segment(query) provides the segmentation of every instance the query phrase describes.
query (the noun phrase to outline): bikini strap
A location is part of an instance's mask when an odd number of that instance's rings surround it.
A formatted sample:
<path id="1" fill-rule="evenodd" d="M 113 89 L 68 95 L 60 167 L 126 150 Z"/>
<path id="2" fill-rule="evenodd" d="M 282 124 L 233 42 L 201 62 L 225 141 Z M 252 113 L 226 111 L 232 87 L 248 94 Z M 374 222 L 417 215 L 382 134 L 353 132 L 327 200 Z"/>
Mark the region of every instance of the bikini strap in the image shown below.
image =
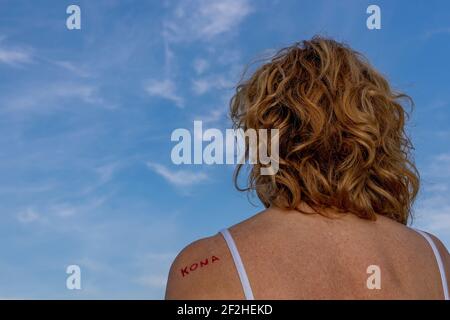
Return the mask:
<path id="1" fill-rule="evenodd" d="M 222 229 L 220 232 L 223 236 L 231 253 L 235 265 L 238 272 L 241 283 L 245 296 L 247 300 L 254 300 L 253 292 L 252 291 L 249 280 L 236 245 L 228 229 Z"/>

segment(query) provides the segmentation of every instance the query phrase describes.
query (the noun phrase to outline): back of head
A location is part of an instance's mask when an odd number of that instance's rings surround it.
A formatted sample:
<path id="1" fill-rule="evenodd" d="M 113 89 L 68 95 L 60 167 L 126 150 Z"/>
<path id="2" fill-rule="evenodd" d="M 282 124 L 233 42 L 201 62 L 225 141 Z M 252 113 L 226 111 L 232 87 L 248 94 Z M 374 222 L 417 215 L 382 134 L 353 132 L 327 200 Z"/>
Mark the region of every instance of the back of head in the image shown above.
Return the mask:
<path id="1" fill-rule="evenodd" d="M 407 115 L 401 103 L 403 99 L 411 100 L 407 95 L 393 91 L 387 80 L 370 65 L 363 56 L 342 43 L 320 37 L 315 37 L 308 41 L 303 41 L 281 50 L 253 73 L 250 77 L 239 84 L 230 104 L 232 120 L 237 127 L 244 129 L 279 129 L 279 170 L 274 176 L 260 175 L 260 164 L 254 165 L 250 171 L 248 186 L 239 190 L 254 190 L 265 206 L 274 206 L 287 209 L 297 209 L 302 201 L 322 214 L 321 209 L 332 208 L 339 212 L 350 212 L 362 218 L 374 220 L 377 214 L 386 216 L 404 224 L 408 222 L 412 204 L 419 188 L 419 176 L 411 157 L 412 146 L 404 128 Z M 241 166 L 238 166 L 235 178 L 236 185 Z"/>

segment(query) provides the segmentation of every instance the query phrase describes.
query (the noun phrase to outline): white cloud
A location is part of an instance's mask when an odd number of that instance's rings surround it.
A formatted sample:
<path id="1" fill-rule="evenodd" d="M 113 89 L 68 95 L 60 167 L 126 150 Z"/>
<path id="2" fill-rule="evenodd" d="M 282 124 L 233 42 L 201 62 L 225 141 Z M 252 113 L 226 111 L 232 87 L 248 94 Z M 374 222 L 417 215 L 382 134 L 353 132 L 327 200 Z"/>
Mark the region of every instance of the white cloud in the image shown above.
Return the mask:
<path id="1" fill-rule="evenodd" d="M 114 177 L 114 176 L 122 165 L 119 161 L 106 164 L 94 168 L 94 171 L 97 177 L 96 181 L 92 183 L 87 185 L 85 188 L 81 189 L 81 193 L 85 195 L 91 193 L 100 187 L 110 182 Z"/>
<path id="2" fill-rule="evenodd" d="M 81 66 L 69 61 L 54 61 L 53 63 L 58 66 L 68 71 L 72 74 L 76 75 L 80 77 L 90 77 L 91 75 L 90 73 Z"/>
<path id="3" fill-rule="evenodd" d="M 178 187 L 186 187 L 194 185 L 208 180 L 208 176 L 203 172 L 195 172 L 184 170 L 179 170 L 173 171 L 162 165 L 148 162 L 147 164 L 149 168 L 150 168 L 165 179 L 170 183 Z"/>
<path id="4" fill-rule="evenodd" d="M 151 80 L 145 88 L 146 92 L 150 95 L 160 97 L 171 101 L 175 103 L 179 107 L 183 107 L 184 103 L 183 98 L 176 93 L 176 85 L 172 80 L 166 79 L 164 80 Z"/>
<path id="5" fill-rule="evenodd" d="M 193 64 L 195 70 L 197 74 L 201 74 L 204 73 L 209 66 L 209 62 L 205 59 L 198 58 L 200 59 L 196 59 Z"/>
<path id="6" fill-rule="evenodd" d="M 135 282 L 143 286 L 158 289 L 164 289 L 166 285 L 167 281 L 168 271 L 172 262 L 175 258 L 176 254 L 172 252 L 150 252 L 139 255 L 139 256 L 136 262 L 138 267 L 142 271 L 139 273 L 143 274 L 137 278 Z"/>
<path id="7" fill-rule="evenodd" d="M 210 123 L 214 123 L 218 121 L 224 117 L 226 110 L 225 106 L 221 106 L 221 107 L 214 109 L 211 110 L 208 114 L 201 116 L 196 117 L 196 119 L 198 119 L 202 121 L 202 122 L 206 124 Z M 196 137 L 201 140 L 202 136 Z"/>
<path id="8" fill-rule="evenodd" d="M 27 52 L 22 50 L 16 49 L 12 49 L 0 48 L 0 63 L 2 63 L 14 66 L 17 65 L 29 63 L 32 61 L 31 55 Z"/>
<path id="9" fill-rule="evenodd" d="M 103 184 L 109 182 L 113 177 L 116 172 L 117 172 L 119 165 L 118 163 L 114 162 L 115 163 L 111 163 L 97 167 L 95 170 L 99 177 L 99 184 Z"/>
<path id="10" fill-rule="evenodd" d="M 102 197 L 95 197 L 91 199 L 84 203 L 80 203 L 74 204 L 65 202 L 59 203 L 55 203 L 49 206 L 48 211 L 54 215 L 63 218 L 67 218 L 79 214 L 92 211 L 100 207 L 106 202 L 107 198 L 106 195 Z"/>
<path id="11" fill-rule="evenodd" d="M 15 185 L 1 186 L 0 189 L 0 194 L 4 195 L 5 194 L 18 194 L 22 195 L 30 193 L 41 193 L 49 191 L 53 189 L 55 184 L 51 183 L 43 183 L 45 184 L 33 185 Z"/>
<path id="12" fill-rule="evenodd" d="M 429 217 L 428 221 L 426 224 L 427 229 L 428 229 L 435 232 L 444 232 L 448 234 L 450 231 L 450 206 L 445 206 L 447 207 L 442 207 L 433 211 L 427 211 L 426 213 Z"/>
<path id="13" fill-rule="evenodd" d="M 429 164 L 422 171 L 422 190 L 415 208 L 415 219 L 420 228 L 433 233 L 437 235 L 446 245 L 450 245 L 450 198 L 447 196 L 450 189 L 450 183 L 447 181 L 450 176 L 450 153 L 443 153 L 431 157 Z"/>
<path id="14" fill-rule="evenodd" d="M 440 178 L 450 177 L 450 153 L 443 153 L 433 157 L 429 166 L 424 170 L 424 174 L 431 178 Z"/>
<path id="15" fill-rule="evenodd" d="M 63 204 L 56 204 L 52 206 L 52 211 L 57 215 L 61 217 L 68 217 L 72 216 L 76 214 L 78 210 L 78 208 L 72 205 L 65 203 L 61 203 Z"/>
<path id="16" fill-rule="evenodd" d="M 424 33 L 423 37 L 426 39 L 428 39 L 434 36 L 439 35 L 450 35 L 450 27 L 445 27 L 443 28 L 439 28 L 428 31 Z"/>
<path id="17" fill-rule="evenodd" d="M 95 104 L 96 103 L 101 103 L 104 101 L 99 97 L 98 97 L 96 93 L 97 89 L 93 86 L 89 85 L 75 84 L 70 85 L 55 86 L 54 93 L 56 97 L 74 97 L 78 98 L 87 103 Z"/>
<path id="18" fill-rule="evenodd" d="M 224 69 L 221 71 L 204 75 L 203 71 L 204 67 L 202 62 L 194 63 L 194 66 L 202 72 L 197 72 L 198 76 L 191 80 L 192 85 L 191 89 L 196 95 L 201 95 L 213 90 L 215 91 L 222 90 L 226 91 L 229 98 L 229 93 L 235 86 L 241 75 L 242 69 L 243 67 L 239 64 L 240 58 L 240 54 L 235 50 L 225 50 L 227 53 L 221 52 L 212 52 L 214 64 Z"/>
<path id="19" fill-rule="evenodd" d="M 143 260 L 148 263 L 160 263 L 169 262 L 173 260 L 175 257 L 177 255 L 171 252 L 170 252 L 168 253 L 147 253 L 143 255 L 142 260 Z"/>
<path id="20" fill-rule="evenodd" d="M 180 2 L 175 6 L 170 15 L 163 22 L 163 28 L 162 35 L 164 46 L 164 55 L 165 59 L 164 70 L 162 80 L 154 80 L 147 84 L 145 88 L 146 92 L 152 96 L 157 96 L 172 101 L 179 107 L 183 107 L 184 103 L 184 99 L 179 93 L 173 79 L 173 73 L 174 55 L 171 46 L 177 43 L 190 42 L 199 40 L 204 41 L 212 40 L 229 32 L 237 30 L 239 25 L 252 10 L 248 0 L 187 0 Z M 192 85 L 192 89 L 196 94 L 200 95 L 205 93 L 212 89 L 222 89 L 228 87 L 232 87 L 234 83 L 230 82 L 227 78 L 221 75 L 215 75 L 205 78 L 193 80 Z M 193 62 L 194 69 L 197 75 L 202 75 L 209 67 L 210 63 L 207 59 L 199 58 Z M 218 55 L 210 52 L 216 57 Z"/>
<path id="21" fill-rule="evenodd" d="M 176 7 L 173 16 L 165 24 L 165 34 L 170 40 L 175 42 L 184 41 L 208 40 L 227 32 L 237 27 L 252 10 L 247 0 L 196 0 L 192 1 L 183 1 Z"/>
<path id="22" fill-rule="evenodd" d="M 212 89 L 230 89 L 234 86 L 234 82 L 233 82 L 222 75 L 213 75 L 215 76 L 204 77 L 206 78 L 194 79 L 193 82 L 193 89 L 194 93 L 200 95 L 204 94 Z"/>
<path id="23" fill-rule="evenodd" d="M 96 197 L 83 203 L 77 203 L 61 202 L 49 204 L 42 208 L 41 212 L 37 211 L 31 206 L 19 212 L 16 217 L 18 221 L 25 224 L 39 222 L 47 226 L 56 225 L 59 219 L 65 219 L 77 215 L 95 210 L 102 206 L 108 198 L 106 197 Z"/>
<path id="24" fill-rule="evenodd" d="M 31 223 L 36 221 L 40 219 L 41 217 L 39 213 L 37 212 L 32 208 L 28 208 L 18 213 L 17 218 L 21 223 Z"/>
<path id="25" fill-rule="evenodd" d="M 11 66 L 15 66 L 23 64 L 31 63 L 33 59 L 32 58 L 31 50 L 23 48 L 15 47 L 7 47 L 3 44 L 6 36 L 0 34 L 0 62 Z"/>
<path id="26" fill-rule="evenodd" d="M 437 131 L 433 130 L 432 133 L 433 133 L 439 138 L 444 139 L 448 139 L 449 142 L 450 140 L 450 130 L 439 130 Z"/>
<path id="27" fill-rule="evenodd" d="M 438 155 L 434 158 L 438 161 L 445 161 L 446 163 L 450 163 L 450 153 L 445 153 Z"/>
<path id="28" fill-rule="evenodd" d="M 425 188 L 426 194 L 423 198 L 419 199 L 415 211 L 415 217 L 417 218 L 417 222 L 427 230 L 434 233 L 441 234 L 450 234 L 450 201 L 446 191 L 441 192 L 435 189 L 432 193 L 428 193 L 430 190 Z M 443 190 L 449 189 L 447 185 L 444 189 L 442 186 Z"/>
<path id="29" fill-rule="evenodd" d="M 195 93 L 199 95 L 203 94 L 210 90 L 210 89 L 212 86 L 213 85 L 206 80 L 204 79 L 195 79 L 197 80 L 193 80 L 193 84 L 192 88 Z"/>
<path id="30" fill-rule="evenodd" d="M 433 192 L 440 193 L 447 192 L 449 191 L 449 187 L 447 184 L 443 183 L 429 183 L 431 184 L 424 185 L 423 188 L 424 189 L 428 192 Z"/>
<path id="31" fill-rule="evenodd" d="M 104 100 L 98 95 L 96 86 L 74 83 L 60 83 L 56 84 L 47 84 L 44 86 L 34 86 L 31 90 L 16 91 L 13 96 L 1 98 L 0 104 L 3 108 L 2 111 L 24 111 L 22 110 L 45 111 L 57 107 L 61 107 L 64 105 L 63 100 L 68 99 L 76 99 L 88 104 L 105 105 Z"/>
<path id="32" fill-rule="evenodd" d="M 143 276 L 137 279 L 136 282 L 141 285 L 153 288 L 157 288 L 162 289 L 166 287 L 167 279 L 167 275 L 146 275 L 148 276 Z"/>
<path id="33" fill-rule="evenodd" d="M 100 257 L 96 256 L 95 258 L 85 257 L 82 258 L 75 261 L 75 263 L 79 265 L 83 268 L 85 268 L 93 272 L 100 272 L 104 274 L 114 274 L 118 271 L 114 267 L 98 258 Z"/>

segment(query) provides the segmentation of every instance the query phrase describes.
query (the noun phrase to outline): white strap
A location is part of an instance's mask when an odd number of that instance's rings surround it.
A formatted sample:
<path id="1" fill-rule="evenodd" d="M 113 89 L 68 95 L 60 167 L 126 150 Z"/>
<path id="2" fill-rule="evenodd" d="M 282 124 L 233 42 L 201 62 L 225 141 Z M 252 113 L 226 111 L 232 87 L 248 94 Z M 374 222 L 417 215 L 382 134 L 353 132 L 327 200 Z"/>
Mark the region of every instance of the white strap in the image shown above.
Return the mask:
<path id="1" fill-rule="evenodd" d="M 254 300 L 254 296 L 243 264 L 237 248 L 233 239 L 228 229 L 224 229 L 220 231 L 223 236 L 227 244 L 233 258 L 236 268 L 238 272 L 245 296 L 247 300 Z"/>
<path id="2" fill-rule="evenodd" d="M 440 273 L 443 288 L 444 294 L 444 299 L 446 300 L 450 300 L 449 291 L 446 276 L 444 265 L 440 254 L 432 238 L 426 233 L 420 230 L 416 229 L 415 230 L 425 238 L 431 247 L 436 258 L 436 259 Z"/>

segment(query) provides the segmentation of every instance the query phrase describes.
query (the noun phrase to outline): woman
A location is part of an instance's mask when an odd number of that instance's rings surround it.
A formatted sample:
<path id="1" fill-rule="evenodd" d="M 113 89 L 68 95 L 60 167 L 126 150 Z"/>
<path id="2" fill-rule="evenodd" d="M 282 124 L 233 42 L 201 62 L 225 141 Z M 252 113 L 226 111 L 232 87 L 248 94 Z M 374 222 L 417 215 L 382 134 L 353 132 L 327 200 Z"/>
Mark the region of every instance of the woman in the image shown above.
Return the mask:
<path id="1" fill-rule="evenodd" d="M 315 37 L 279 51 L 270 61 L 257 69 L 251 77 L 239 85 L 231 102 L 231 115 L 236 127 L 244 129 L 279 129 L 279 170 L 273 175 L 261 175 L 260 164 L 252 165 L 246 190 L 254 190 L 267 209 L 213 236 L 196 241 L 182 250 L 171 266 L 166 292 L 166 299 L 441 299 L 448 298 L 448 280 L 446 276 L 450 274 L 450 256 L 442 243 L 432 235 L 407 227 L 411 214 L 411 208 L 419 187 L 419 176 L 410 154 L 412 146 L 404 130 L 406 115 L 401 103 L 409 96 L 393 92 L 388 82 L 362 56 L 345 45 L 326 38 Z M 239 172 L 238 165 L 235 183 Z"/>

